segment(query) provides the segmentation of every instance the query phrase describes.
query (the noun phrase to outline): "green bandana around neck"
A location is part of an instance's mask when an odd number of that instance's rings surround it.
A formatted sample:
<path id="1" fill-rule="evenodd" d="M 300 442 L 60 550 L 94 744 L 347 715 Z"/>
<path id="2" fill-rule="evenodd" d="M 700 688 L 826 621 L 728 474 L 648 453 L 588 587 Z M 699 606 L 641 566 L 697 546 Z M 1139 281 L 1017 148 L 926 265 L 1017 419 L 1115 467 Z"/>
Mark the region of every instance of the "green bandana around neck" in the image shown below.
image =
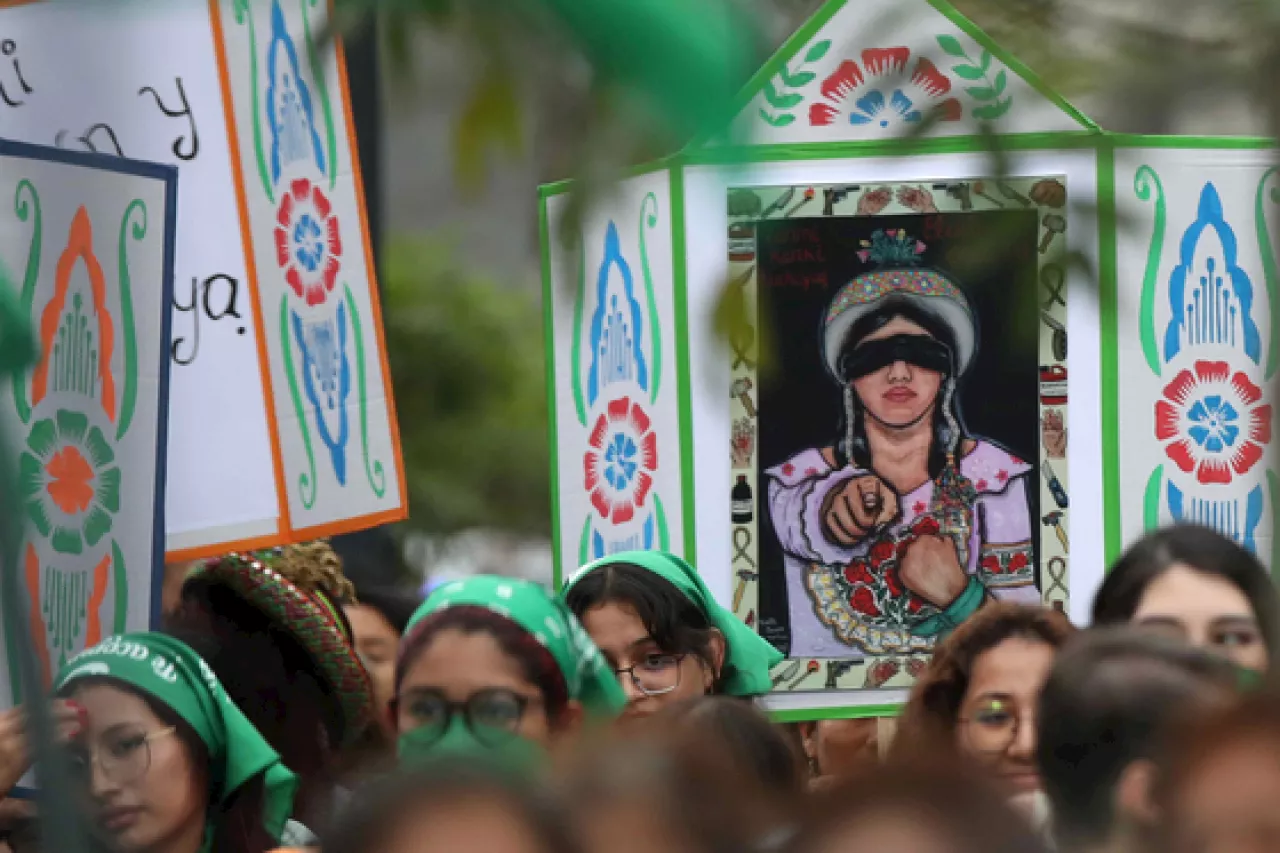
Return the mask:
<path id="1" fill-rule="evenodd" d="M 696 570 L 687 562 L 674 554 L 658 551 L 633 551 L 614 554 L 584 566 L 568 580 L 562 592 L 562 596 L 585 576 L 596 570 L 617 564 L 632 564 L 655 574 L 668 582 L 703 612 L 709 623 L 724 635 L 726 644 L 726 667 L 733 667 L 722 688 L 726 695 L 745 697 L 767 694 L 772 688 L 770 670 L 784 659 L 784 655 L 730 611 L 717 602 Z"/>
<path id="2" fill-rule="evenodd" d="M 416 625 L 429 616 L 455 606 L 473 606 L 485 608 L 515 623 L 551 653 L 565 679 L 569 698 L 579 701 L 589 714 L 599 717 L 615 717 L 626 704 L 626 697 L 600 652 L 575 617 L 562 602 L 536 583 L 499 576 L 478 575 L 445 584 L 433 592 L 410 619 L 405 636 L 410 637 Z"/>
<path id="3" fill-rule="evenodd" d="M 195 651 L 177 639 L 159 633 L 136 633 L 110 637 L 69 660 L 60 670 L 54 682 L 55 693 L 63 695 L 80 679 L 103 678 L 127 684 L 170 709 L 191 727 L 207 748 L 214 791 L 218 802 L 223 803 L 255 776 L 264 774 L 264 828 L 278 840 L 292 811 L 297 779 L 229 697 L 211 669 Z"/>

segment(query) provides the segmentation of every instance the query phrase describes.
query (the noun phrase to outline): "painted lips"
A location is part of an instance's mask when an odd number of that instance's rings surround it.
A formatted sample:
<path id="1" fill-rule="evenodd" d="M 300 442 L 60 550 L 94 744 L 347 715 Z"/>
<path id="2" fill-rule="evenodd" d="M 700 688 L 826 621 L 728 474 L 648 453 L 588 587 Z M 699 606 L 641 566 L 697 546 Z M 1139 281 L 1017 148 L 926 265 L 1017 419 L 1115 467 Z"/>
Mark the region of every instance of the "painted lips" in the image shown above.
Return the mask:
<path id="1" fill-rule="evenodd" d="M 905 403 L 915 399 L 917 396 L 916 392 L 904 387 L 900 387 L 889 390 L 883 394 L 883 398 L 887 401 L 894 403 Z"/>

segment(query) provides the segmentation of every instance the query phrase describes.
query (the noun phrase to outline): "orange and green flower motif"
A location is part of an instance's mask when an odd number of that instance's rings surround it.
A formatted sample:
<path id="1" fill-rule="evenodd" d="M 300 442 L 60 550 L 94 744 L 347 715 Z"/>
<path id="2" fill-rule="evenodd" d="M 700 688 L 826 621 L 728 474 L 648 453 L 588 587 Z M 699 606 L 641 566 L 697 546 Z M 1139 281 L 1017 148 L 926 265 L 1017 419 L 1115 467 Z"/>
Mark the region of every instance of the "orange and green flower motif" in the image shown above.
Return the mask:
<path id="1" fill-rule="evenodd" d="M 112 448 L 100 429 L 90 425 L 86 414 L 60 409 L 54 417 L 41 420 L 34 425 L 19 461 L 19 483 L 26 516 L 41 536 L 49 538 L 54 551 L 65 554 L 81 554 L 86 546 L 96 546 L 111 529 L 114 515 L 120 510 L 120 474 Z"/>

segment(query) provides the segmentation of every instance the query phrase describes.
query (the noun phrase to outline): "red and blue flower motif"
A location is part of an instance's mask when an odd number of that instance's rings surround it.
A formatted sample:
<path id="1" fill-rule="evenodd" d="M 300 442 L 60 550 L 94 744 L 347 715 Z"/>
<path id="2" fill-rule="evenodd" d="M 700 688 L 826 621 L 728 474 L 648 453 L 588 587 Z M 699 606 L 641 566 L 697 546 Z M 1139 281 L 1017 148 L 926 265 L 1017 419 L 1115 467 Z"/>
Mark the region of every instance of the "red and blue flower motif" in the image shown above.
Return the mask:
<path id="1" fill-rule="evenodd" d="M 658 468 L 657 438 L 648 415 L 639 403 L 624 397 L 610 402 L 590 433 L 584 460 L 585 487 L 592 505 L 600 517 L 616 525 L 626 523 L 635 518 L 638 509 L 643 508 L 653 485 L 653 476 Z"/>
<path id="2" fill-rule="evenodd" d="M 1261 403 L 1262 391 L 1241 371 L 1233 373 L 1226 362 L 1197 360 L 1191 369 L 1183 369 L 1164 390 L 1164 397 L 1155 406 L 1155 435 L 1165 446 L 1166 455 L 1185 473 L 1193 473 L 1201 484 L 1229 484 L 1235 476 L 1247 474 L 1263 456 L 1263 448 L 1271 442 L 1271 405 Z"/>
<path id="3" fill-rule="evenodd" d="M 909 74 L 911 50 L 905 47 L 866 49 L 861 54 L 862 63 L 847 59 L 821 84 L 821 92 L 827 103 L 816 103 L 810 106 L 810 125 L 829 126 L 841 119 L 855 126 L 876 126 L 888 130 L 922 122 L 932 114 L 942 121 L 959 121 L 964 113 L 958 98 L 947 97 L 952 87 L 951 80 L 926 57 L 918 58 Z"/>
<path id="4" fill-rule="evenodd" d="M 338 220 L 328 199 L 319 186 L 303 178 L 292 181 L 279 204 L 275 237 L 278 264 L 285 272 L 286 280 L 292 290 L 310 306 L 321 305 L 334 288 L 341 265 L 342 245 Z"/>

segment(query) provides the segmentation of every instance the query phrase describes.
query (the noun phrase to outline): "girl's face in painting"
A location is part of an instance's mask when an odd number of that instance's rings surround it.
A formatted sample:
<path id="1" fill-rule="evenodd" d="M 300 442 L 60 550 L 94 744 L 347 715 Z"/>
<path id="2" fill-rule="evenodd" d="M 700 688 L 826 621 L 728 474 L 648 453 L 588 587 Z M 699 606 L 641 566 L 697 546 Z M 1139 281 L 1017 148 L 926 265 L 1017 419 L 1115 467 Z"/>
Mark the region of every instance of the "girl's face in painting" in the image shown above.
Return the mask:
<path id="1" fill-rule="evenodd" d="M 1251 605 L 1242 591 L 1225 579 L 1197 571 L 1178 563 L 1149 583 L 1133 616 L 1133 622 L 1137 625 L 1171 635 L 1192 645 L 1218 653 L 1240 666 L 1259 671 L 1265 671 L 1269 664 L 1267 649 Z"/>
<path id="2" fill-rule="evenodd" d="M 852 384 L 861 405 L 876 421 L 890 428 L 905 428 L 918 423 L 932 411 L 943 380 L 942 374 L 902 361 L 898 361 L 854 380 Z M 916 335 L 932 338 L 923 327 L 903 317 L 894 317 L 881 328 L 866 336 L 860 344 L 901 335 Z"/>
<path id="3" fill-rule="evenodd" d="M 77 689 L 68 697 L 86 709 L 87 725 L 73 747 L 74 762 L 91 800 L 96 822 L 122 852 L 141 851 L 198 848 L 203 837 L 208 793 L 204 770 L 173 727 L 159 718 L 139 695 L 110 685 L 98 684 Z"/>

